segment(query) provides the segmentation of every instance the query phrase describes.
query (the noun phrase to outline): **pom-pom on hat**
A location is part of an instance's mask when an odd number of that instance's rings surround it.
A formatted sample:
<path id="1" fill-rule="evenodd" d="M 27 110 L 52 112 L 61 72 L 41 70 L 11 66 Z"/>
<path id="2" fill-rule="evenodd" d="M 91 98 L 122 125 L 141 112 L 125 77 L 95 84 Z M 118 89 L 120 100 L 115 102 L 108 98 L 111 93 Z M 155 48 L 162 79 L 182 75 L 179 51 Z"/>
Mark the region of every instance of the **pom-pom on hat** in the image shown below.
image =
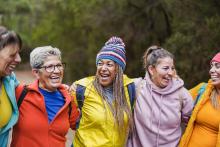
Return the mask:
<path id="1" fill-rule="evenodd" d="M 212 58 L 211 62 L 215 61 L 216 62 L 220 62 L 220 52 L 218 53 Z"/>
<path id="2" fill-rule="evenodd" d="M 102 48 L 97 55 L 96 60 L 96 65 L 97 65 L 99 60 L 103 59 L 107 59 L 111 60 L 115 62 L 124 70 L 125 70 L 126 62 L 126 58 L 125 53 L 126 53 L 125 49 L 125 45 L 122 39 L 118 37 L 117 37 L 113 36 L 115 37 L 111 37 L 105 44 Z"/>

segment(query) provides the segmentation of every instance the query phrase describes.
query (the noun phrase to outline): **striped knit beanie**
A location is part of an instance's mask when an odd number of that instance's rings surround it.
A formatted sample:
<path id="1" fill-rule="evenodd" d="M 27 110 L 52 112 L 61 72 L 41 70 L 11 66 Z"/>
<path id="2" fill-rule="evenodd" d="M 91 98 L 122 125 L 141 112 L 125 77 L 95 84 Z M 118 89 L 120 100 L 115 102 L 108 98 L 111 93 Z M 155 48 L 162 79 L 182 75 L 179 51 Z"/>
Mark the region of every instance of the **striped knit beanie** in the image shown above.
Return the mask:
<path id="1" fill-rule="evenodd" d="M 102 48 L 97 55 L 96 60 L 96 65 L 97 65 L 99 60 L 104 59 L 109 59 L 115 62 L 124 70 L 125 70 L 126 63 L 126 59 L 125 52 L 126 54 L 125 48 L 125 44 L 124 44 L 122 39 L 118 37 L 111 37 L 105 44 Z"/>

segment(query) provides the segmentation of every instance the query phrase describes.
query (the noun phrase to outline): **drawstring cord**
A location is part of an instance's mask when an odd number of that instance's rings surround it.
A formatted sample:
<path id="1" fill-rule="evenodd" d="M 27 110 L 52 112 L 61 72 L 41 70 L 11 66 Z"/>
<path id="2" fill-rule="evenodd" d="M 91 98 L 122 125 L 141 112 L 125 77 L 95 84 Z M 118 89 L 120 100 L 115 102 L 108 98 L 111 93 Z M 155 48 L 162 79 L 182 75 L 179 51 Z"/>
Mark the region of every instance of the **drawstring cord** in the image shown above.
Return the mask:
<path id="1" fill-rule="evenodd" d="M 150 90 L 150 94 L 152 97 L 152 99 L 150 101 L 151 115 L 150 113 L 150 127 L 152 130 L 153 117 L 152 119 L 153 115 L 153 107 L 152 109 L 153 100 L 152 89 L 151 85 L 146 85 L 148 86 Z"/>
<path id="2" fill-rule="evenodd" d="M 160 108 L 159 106 L 159 118 L 157 126 L 157 130 L 156 143 L 156 147 L 160 146 L 159 145 L 159 138 L 160 134 L 159 136 L 160 131 L 161 121 L 161 115 L 163 103 L 163 95 L 160 95 L 160 99 L 162 104 Z M 150 84 L 146 84 L 146 85 L 150 90 L 150 94 L 152 98 L 151 97 L 150 104 L 151 111 L 150 118 L 150 122 L 149 126 L 150 124 L 150 128 L 152 131 L 153 118 L 154 114 L 153 113 L 153 104 L 152 106 L 153 102 L 153 89 L 151 85 Z"/>
<path id="3" fill-rule="evenodd" d="M 156 141 L 157 147 L 159 146 L 159 135 L 160 131 L 159 128 L 160 130 L 161 120 L 161 114 L 163 103 L 163 97 L 161 94 L 160 99 L 162 104 L 159 110 L 159 118 L 157 128 L 157 134 Z"/>

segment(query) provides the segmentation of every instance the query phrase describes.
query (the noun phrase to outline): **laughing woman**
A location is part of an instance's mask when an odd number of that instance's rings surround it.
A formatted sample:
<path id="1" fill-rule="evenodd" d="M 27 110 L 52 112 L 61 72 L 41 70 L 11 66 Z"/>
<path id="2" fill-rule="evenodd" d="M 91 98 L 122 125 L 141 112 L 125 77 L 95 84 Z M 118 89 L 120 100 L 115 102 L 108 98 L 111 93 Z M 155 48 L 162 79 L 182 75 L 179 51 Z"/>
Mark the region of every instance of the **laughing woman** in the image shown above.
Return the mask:
<path id="1" fill-rule="evenodd" d="M 151 46 L 145 53 L 143 57 L 144 62 L 144 66 L 146 73 L 144 79 L 140 78 L 135 81 L 136 90 L 137 94 L 137 98 L 134 110 L 134 121 L 136 130 L 129 143 L 129 147 L 175 147 L 178 145 L 181 135 L 181 121 L 187 123 L 191 113 L 193 107 L 193 103 L 192 98 L 188 91 L 184 88 L 184 84 L 182 80 L 175 75 L 176 74 L 174 66 L 174 58 L 172 54 L 166 50 L 160 47 L 156 46 Z"/>
<path id="2" fill-rule="evenodd" d="M 95 76 L 85 78 L 75 82 L 77 86 L 75 95 L 76 94 L 78 102 L 79 107 L 81 110 L 81 117 L 78 128 L 77 128 L 74 140 L 74 147 L 111 147 L 115 146 L 120 147 L 126 146 L 125 145 L 127 138 L 129 132 L 133 126 L 132 121 L 132 116 L 131 105 L 129 99 L 129 90 L 128 85 L 132 84 L 132 80 L 126 76 L 122 74 L 125 69 L 126 62 L 125 55 L 125 46 L 121 38 L 116 37 L 112 37 L 106 42 L 104 46 L 97 55 L 96 60 L 97 71 Z"/>
<path id="3" fill-rule="evenodd" d="M 219 104 L 220 96 L 220 53 L 217 53 L 213 58 L 210 63 L 210 69 L 209 73 L 211 78 L 208 82 L 207 84 L 203 83 L 201 83 L 195 87 L 190 90 L 190 92 L 195 100 L 196 104 L 189 122 L 187 126 L 186 130 L 182 138 L 180 143 L 180 147 L 220 147 L 220 102 Z"/>
<path id="4" fill-rule="evenodd" d="M 14 147 L 65 147 L 66 138 L 65 137 L 70 127 L 74 130 L 76 120 L 79 114 L 74 103 L 72 103 L 72 99 L 65 87 L 62 83 L 65 65 L 61 60 L 61 53 L 59 49 L 47 46 L 35 48 L 30 55 L 30 63 L 32 68 L 32 72 L 37 80 L 26 87 L 28 91 L 21 104 L 19 108 L 20 115 L 18 122 L 13 129 L 12 142 L 11 146 Z M 16 96 L 18 100 L 24 88 L 24 85 L 19 85 L 16 90 Z"/>
<path id="5" fill-rule="evenodd" d="M 20 57 L 19 52 L 21 49 L 22 43 L 21 39 L 18 34 L 12 31 L 8 31 L 5 27 L 0 26 L 0 146 L 2 147 L 6 147 L 8 143 L 9 132 L 18 119 L 18 110 L 16 102 L 15 93 L 15 88 L 17 87 L 18 83 L 14 74 L 13 71 L 17 65 L 21 62 L 21 58 Z"/>

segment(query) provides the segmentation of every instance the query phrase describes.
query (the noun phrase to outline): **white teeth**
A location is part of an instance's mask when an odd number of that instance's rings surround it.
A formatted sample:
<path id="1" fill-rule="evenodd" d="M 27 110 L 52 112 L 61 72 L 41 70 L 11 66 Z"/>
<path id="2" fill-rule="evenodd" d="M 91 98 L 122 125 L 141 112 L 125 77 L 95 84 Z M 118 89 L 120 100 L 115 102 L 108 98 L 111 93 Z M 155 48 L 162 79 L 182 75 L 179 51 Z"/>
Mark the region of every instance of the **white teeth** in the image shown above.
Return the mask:
<path id="1" fill-rule="evenodd" d="M 101 77 L 109 77 L 109 75 L 101 75 Z"/>
<path id="2" fill-rule="evenodd" d="M 50 79 L 54 82 L 56 82 L 60 80 L 60 78 L 58 77 L 53 77 Z"/>
<path id="3" fill-rule="evenodd" d="M 54 83 L 60 82 L 60 79 L 58 78 L 54 79 L 51 79 L 51 82 Z"/>
<path id="4" fill-rule="evenodd" d="M 213 75 L 211 75 L 211 78 L 214 79 L 219 79 L 219 76 Z"/>
<path id="5" fill-rule="evenodd" d="M 109 76 L 104 75 L 106 76 L 102 75 L 99 77 L 103 80 L 108 80 L 109 78 Z"/>
<path id="6" fill-rule="evenodd" d="M 10 67 L 9 66 L 9 70 L 12 71 L 16 68 Z"/>
<path id="7" fill-rule="evenodd" d="M 164 80 L 168 80 L 167 81 L 171 80 L 171 78 L 164 78 Z"/>

